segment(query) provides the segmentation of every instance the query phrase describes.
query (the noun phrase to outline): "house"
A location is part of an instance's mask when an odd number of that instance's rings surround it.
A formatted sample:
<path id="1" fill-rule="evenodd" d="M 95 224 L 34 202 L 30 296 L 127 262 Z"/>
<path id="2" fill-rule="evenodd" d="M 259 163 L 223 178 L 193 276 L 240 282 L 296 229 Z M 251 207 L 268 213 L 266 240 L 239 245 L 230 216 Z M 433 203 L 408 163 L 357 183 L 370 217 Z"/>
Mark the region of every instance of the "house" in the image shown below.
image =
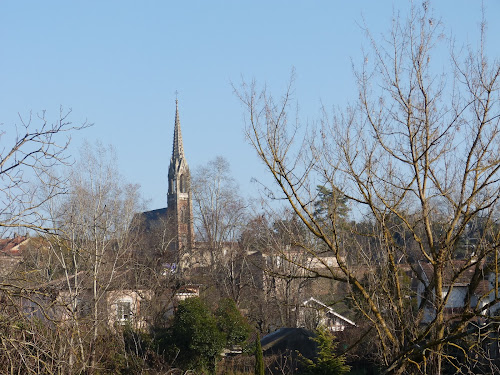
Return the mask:
<path id="1" fill-rule="evenodd" d="M 118 289 L 107 292 L 108 322 L 111 328 L 120 325 L 130 325 L 136 329 L 143 329 L 147 328 L 149 324 L 147 320 L 148 314 L 148 308 L 154 296 L 152 291 L 145 289 L 141 290 L 121 289 Z M 199 285 L 184 285 L 175 290 L 166 290 L 162 296 L 156 296 L 155 303 L 159 303 L 163 305 L 163 318 L 167 319 L 173 315 L 179 302 L 188 298 L 199 297 L 200 291 Z"/>
<path id="2" fill-rule="evenodd" d="M 118 325 L 125 325 L 129 324 L 136 329 L 143 329 L 147 327 L 147 323 L 144 315 L 141 309 L 148 301 L 151 301 L 152 295 L 151 290 L 141 290 L 119 289 L 107 292 L 106 298 L 108 310 L 108 322 L 111 327 Z"/>
<path id="3" fill-rule="evenodd" d="M 198 285 L 186 285 L 184 286 L 179 288 L 175 294 L 174 299 L 176 302 L 183 301 L 189 298 L 199 297 L 200 293 L 200 286 Z"/>
<path id="4" fill-rule="evenodd" d="M 29 240 L 26 236 L 20 236 L 16 235 L 12 238 L 0 239 L 0 256 L 16 256 L 21 254 L 21 249 L 26 245 Z"/>
<path id="5" fill-rule="evenodd" d="M 450 318 L 463 312 L 467 304 L 472 308 L 479 312 L 479 315 L 485 316 L 494 312 L 499 307 L 493 306 L 487 307 L 494 300 L 493 283 L 495 278 L 493 273 L 489 272 L 483 264 L 476 263 L 469 260 L 453 260 L 448 262 L 445 268 L 443 276 L 444 279 L 442 297 L 447 298 L 444 310 L 447 317 Z M 427 323 L 433 320 L 435 316 L 435 306 L 432 305 L 433 297 L 434 268 L 430 263 L 418 261 L 418 267 L 419 279 L 417 283 L 417 302 L 420 307 L 424 302 L 424 314 L 422 319 L 422 323 Z M 473 291 L 469 299 L 468 295 L 469 291 Z"/>
<path id="6" fill-rule="evenodd" d="M 93 306 L 94 300 L 88 277 L 83 270 L 76 274 L 61 277 L 25 291 L 19 298 L 18 305 L 26 318 L 30 319 L 34 318 L 51 324 L 55 323 L 68 324 L 75 320 L 90 318 L 93 312 Z M 106 291 L 102 291 L 103 298 L 98 300 L 99 319 L 108 324 L 112 328 L 128 325 L 135 329 L 146 329 L 150 323 L 148 319 L 152 312 L 150 303 L 155 302 L 155 307 L 163 312 L 164 319 L 168 319 L 174 312 L 179 302 L 188 298 L 199 296 L 200 290 L 199 285 L 185 285 L 172 289 L 166 288 L 161 295 L 157 295 L 150 289 L 144 288 L 132 289 L 124 287 L 112 287 Z"/>
<path id="7" fill-rule="evenodd" d="M 332 332 L 342 332 L 347 328 L 356 327 L 356 324 L 351 320 L 336 312 L 329 306 L 325 304 L 313 297 L 303 302 L 299 308 L 297 327 L 304 327 L 310 329 L 315 329 L 320 326 L 325 328 Z"/>
<path id="8" fill-rule="evenodd" d="M 15 268 L 22 260 L 23 251 L 31 240 L 25 236 L 18 236 L 16 235 L 12 238 L 0 239 L 0 276 L 4 277 L 11 273 Z"/>

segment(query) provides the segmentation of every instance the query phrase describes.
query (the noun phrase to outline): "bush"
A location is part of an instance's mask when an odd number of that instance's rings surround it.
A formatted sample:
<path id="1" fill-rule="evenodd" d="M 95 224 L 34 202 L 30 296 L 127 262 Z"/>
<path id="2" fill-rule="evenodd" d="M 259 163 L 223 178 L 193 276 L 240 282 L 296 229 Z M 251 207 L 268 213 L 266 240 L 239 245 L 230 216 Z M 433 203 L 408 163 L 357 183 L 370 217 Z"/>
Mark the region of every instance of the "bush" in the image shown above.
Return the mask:
<path id="1" fill-rule="evenodd" d="M 167 340 L 170 345 L 169 351 L 175 364 L 185 369 L 204 370 L 214 374 L 216 362 L 225 345 L 225 337 L 218 327 L 216 318 L 202 300 L 198 298 L 189 298 L 179 303 L 179 305 L 174 317 L 172 325 L 169 330 L 170 336 Z"/>

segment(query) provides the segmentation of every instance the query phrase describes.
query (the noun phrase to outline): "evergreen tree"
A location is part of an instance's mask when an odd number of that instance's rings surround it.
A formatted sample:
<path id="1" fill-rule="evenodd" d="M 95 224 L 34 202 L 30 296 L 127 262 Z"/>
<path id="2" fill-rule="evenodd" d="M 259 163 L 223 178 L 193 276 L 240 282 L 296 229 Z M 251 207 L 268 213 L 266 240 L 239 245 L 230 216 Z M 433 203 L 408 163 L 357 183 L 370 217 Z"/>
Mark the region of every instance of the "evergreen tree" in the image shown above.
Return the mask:
<path id="1" fill-rule="evenodd" d="M 333 215 L 343 220 L 347 219 L 350 210 L 349 210 L 347 197 L 339 190 L 335 188 L 333 189 L 323 185 L 318 185 L 316 189 L 317 191 L 317 199 L 314 203 L 314 211 L 313 213 L 315 217 L 321 220 L 332 220 Z"/>
<path id="2" fill-rule="evenodd" d="M 263 354 L 260 339 L 260 335 L 258 331 L 257 334 L 255 345 L 255 375 L 264 375 L 264 367 Z"/>
<path id="3" fill-rule="evenodd" d="M 171 342 L 169 346 L 176 348 L 175 354 L 180 365 L 184 368 L 215 373 L 216 362 L 225 345 L 225 340 L 224 333 L 219 330 L 215 316 L 201 299 L 197 298 L 190 298 L 180 302 L 171 327 L 169 333 Z"/>
<path id="4" fill-rule="evenodd" d="M 226 346 L 229 347 L 235 345 L 241 345 L 248 337 L 251 331 L 251 329 L 245 317 L 239 311 L 233 299 L 225 298 L 219 301 L 217 310 L 214 312 L 217 319 L 217 325 L 220 331 L 225 334 Z"/>
<path id="5" fill-rule="evenodd" d="M 343 355 L 339 356 L 335 353 L 337 345 L 334 341 L 334 337 L 326 328 L 318 328 L 317 335 L 313 340 L 318 344 L 318 356 L 314 361 L 303 357 L 301 358 L 305 368 L 303 372 L 304 375 L 341 375 L 349 372 L 351 366 L 345 365 L 345 358 Z"/>

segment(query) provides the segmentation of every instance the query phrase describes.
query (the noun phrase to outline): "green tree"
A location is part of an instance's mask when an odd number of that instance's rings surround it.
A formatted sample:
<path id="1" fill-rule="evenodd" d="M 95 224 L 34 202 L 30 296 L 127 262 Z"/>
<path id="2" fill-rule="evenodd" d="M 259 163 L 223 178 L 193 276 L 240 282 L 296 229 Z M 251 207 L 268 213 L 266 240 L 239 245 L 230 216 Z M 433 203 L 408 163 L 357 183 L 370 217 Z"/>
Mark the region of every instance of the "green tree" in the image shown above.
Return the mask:
<path id="1" fill-rule="evenodd" d="M 170 336 L 169 340 L 173 340 L 169 344 L 175 349 L 176 361 L 178 361 L 180 367 L 201 371 L 207 371 L 210 373 L 215 373 L 216 362 L 221 352 L 225 345 L 225 340 L 224 333 L 218 328 L 216 318 L 205 303 L 200 298 L 190 298 L 180 302 L 169 331 Z"/>
<path id="2" fill-rule="evenodd" d="M 241 314 L 233 300 L 229 298 L 226 298 L 219 301 L 219 305 L 215 313 L 217 320 L 217 325 L 219 329 L 225 336 L 225 342 L 226 346 L 238 345 L 243 343 L 248 337 L 251 329 L 245 317 Z"/>
<path id="3" fill-rule="evenodd" d="M 302 361 L 305 366 L 304 375 L 341 375 L 349 372 L 351 366 L 345 365 L 345 358 L 343 355 L 339 356 L 335 354 L 337 345 L 334 340 L 334 336 L 326 328 L 319 328 L 317 331 L 317 335 L 313 340 L 318 344 L 318 355 L 315 361 L 302 357 Z"/>
<path id="4" fill-rule="evenodd" d="M 338 189 L 334 187 L 332 188 L 322 185 L 317 185 L 317 197 L 314 203 L 314 216 L 323 220 L 331 220 L 337 218 L 346 219 L 349 213 L 348 200 L 346 196 Z"/>
<path id="5" fill-rule="evenodd" d="M 260 339 L 260 335 L 258 331 L 255 343 L 255 375 L 264 375 L 264 367 L 263 354 Z"/>

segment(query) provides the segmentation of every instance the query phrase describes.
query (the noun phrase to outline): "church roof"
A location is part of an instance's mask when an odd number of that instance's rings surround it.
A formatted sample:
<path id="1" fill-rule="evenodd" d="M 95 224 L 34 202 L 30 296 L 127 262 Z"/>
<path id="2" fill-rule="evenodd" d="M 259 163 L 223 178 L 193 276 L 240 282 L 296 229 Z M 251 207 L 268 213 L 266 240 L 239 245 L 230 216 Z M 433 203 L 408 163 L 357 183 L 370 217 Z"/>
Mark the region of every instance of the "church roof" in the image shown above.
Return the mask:
<path id="1" fill-rule="evenodd" d="M 167 219 L 167 208 L 162 208 L 154 210 L 147 211 L 135 214 L 132 220 L 132 226 L 133 230 L 145 231 L 147 232 L 155 229 L 159 227 L 164 227 Z"/>

